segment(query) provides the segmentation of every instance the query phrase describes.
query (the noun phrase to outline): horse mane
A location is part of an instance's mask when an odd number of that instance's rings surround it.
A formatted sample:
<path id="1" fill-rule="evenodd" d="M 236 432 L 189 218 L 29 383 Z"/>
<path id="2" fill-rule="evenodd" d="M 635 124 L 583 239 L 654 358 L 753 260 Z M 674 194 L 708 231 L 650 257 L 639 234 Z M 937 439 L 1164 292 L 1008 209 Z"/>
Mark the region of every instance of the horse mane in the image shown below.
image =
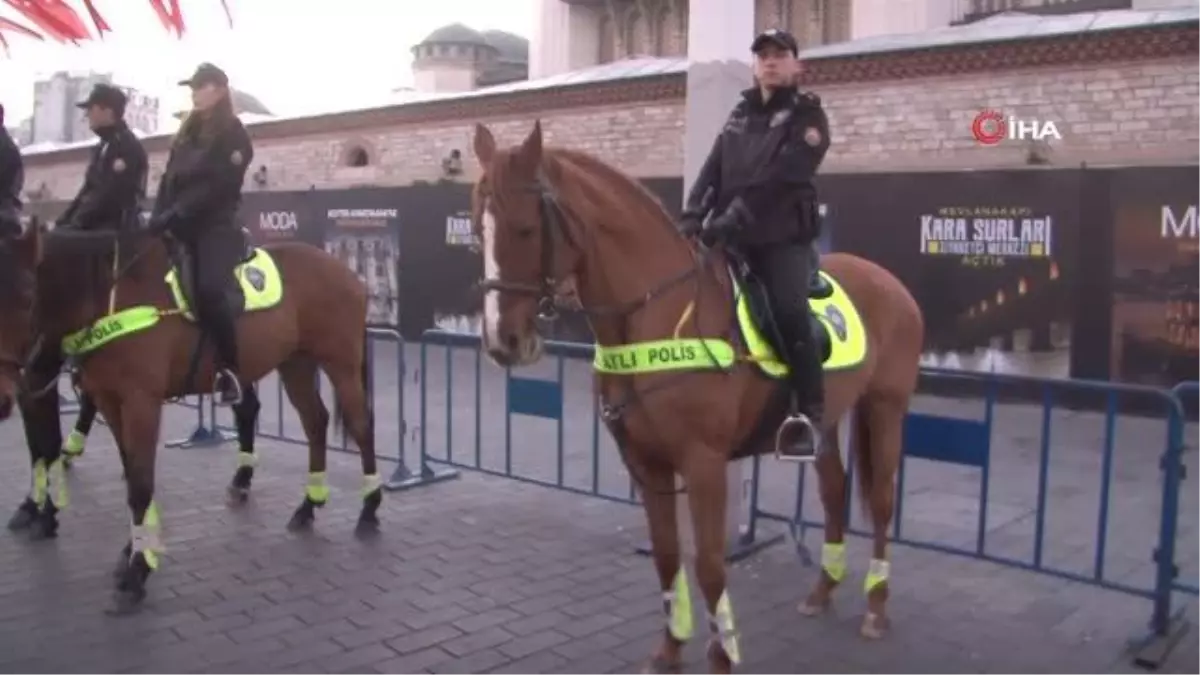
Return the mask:
<path id="1" fill-rule="evenodd" d="M 599 177 L 610 183 L 623 188 L 629 199 L 621 202 L 633 205 L 648 216 L 660 220 L 660 224 L 674 231 L 672 217 L 659 198 L 639 181 L 588 153 L 573 149 L 557 147 L 546 148 L 544 156 L 552 172 L 575 169 L 575 179 L 594 182 L 592 177 Z M 601 192 L 609 185 L 597 186 Z"/>
<path id="2" fill-rule="evenodd" d="M 54 314 L 42 318 L 49 321 L 70 313 L 82 303 L 92 302 L 108 292 L 113 282 L 111 265 L 115 242 L 121 246 L 123 265 L 129 260 L 126 251 L 151 245 L 144 233 L 117 234 L 110 231 L 68 231 L 49 231 L 43 235 L 41 263 L 38 268 L 39 307 Z M 126 270 L 126 275 L 137 277 L 141 261 Z"/>

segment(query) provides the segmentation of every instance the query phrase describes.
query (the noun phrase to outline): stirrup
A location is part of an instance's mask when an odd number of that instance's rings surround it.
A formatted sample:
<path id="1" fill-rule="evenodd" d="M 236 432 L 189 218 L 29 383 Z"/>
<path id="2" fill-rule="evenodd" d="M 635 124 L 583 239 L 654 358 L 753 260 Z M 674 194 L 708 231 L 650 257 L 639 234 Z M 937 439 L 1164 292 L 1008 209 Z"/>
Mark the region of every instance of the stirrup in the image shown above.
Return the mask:
<path id="1" fill-rule="evenodd" d="M 240 404 L 243 399 L 243 391 L 238 377 L 229 369 L 220 369 L 216 375 L 213 388 L 214 400 L 216 404 L 227 406 L 235 406 Z M 228 388 L 221 385 L 223 381 L 228 384 Z"/>
<path id="2" fill-rule="evenodd" d="M 814 462 L 818 456 L 820 448 L 820 433 L 816 426 L 808 416 L 802 413 L 788 416 L 780 425 L 775 438 L 774 452 L 776 460 L 798 462 Z M 807 434 L 808 443 L 801 444 L 797 435 Z"/>

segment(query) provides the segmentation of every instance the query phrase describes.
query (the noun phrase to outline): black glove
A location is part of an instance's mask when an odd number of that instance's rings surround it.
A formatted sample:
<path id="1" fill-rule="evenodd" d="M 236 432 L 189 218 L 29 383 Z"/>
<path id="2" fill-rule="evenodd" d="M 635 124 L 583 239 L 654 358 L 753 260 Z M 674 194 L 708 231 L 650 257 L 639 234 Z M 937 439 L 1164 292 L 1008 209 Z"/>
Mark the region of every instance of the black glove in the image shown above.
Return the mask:
<path id="1" fill-rule="evenodd" d="M 677 229 L 684 237 L 689 238 L 697 236 L 703 229 L 702 217 L 698 213 L 685 211 L 682 215 L 677 225 Z"/>
<path id="2" fill-rule="evenodd" d="M 160 234 L 167 232 L 173 222 L 177 219 L 178 215 L 174 209 L 166 209 L 164 211 L 152 214 L 148 220 L 146 230 L 151 233 Z"/>
<path id="3" fill-rule="evenodd" d="M 740 222 L 737 213 L 730 209 L 710 220 L 700 233 L 700 240 L 707 247 L 711 248 L 718 244 L 723 242 L 731 235 L 739 229 Z"/>

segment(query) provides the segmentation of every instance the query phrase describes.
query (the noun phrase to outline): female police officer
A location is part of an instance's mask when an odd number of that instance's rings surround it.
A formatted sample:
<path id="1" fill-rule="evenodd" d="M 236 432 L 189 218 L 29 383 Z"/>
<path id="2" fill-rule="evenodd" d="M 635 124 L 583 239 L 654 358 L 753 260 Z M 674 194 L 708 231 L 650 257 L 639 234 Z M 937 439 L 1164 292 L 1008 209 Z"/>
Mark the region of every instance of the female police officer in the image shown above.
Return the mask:
<path id="1" fill-rule="evenodd" d="M 192 89 L 193 108 L 184 121 L 175 139 L 158 189 L 149 228 L 168 232 L 184 246 L 192 261 L 197 317 L 215 344 L 218 368 L 215 389 L 217 403 L 234 406 L 241 400 L 242 390 L 238 378 L 238 354 L 235 319 L 226 291 L 244 248 L 243 234 L 236 220 L 245 173 L 254 155 L 249 136 L 234 112 L 226 73 L 211 63 L 202 63 L 191 78 L 179 83 Z"/>

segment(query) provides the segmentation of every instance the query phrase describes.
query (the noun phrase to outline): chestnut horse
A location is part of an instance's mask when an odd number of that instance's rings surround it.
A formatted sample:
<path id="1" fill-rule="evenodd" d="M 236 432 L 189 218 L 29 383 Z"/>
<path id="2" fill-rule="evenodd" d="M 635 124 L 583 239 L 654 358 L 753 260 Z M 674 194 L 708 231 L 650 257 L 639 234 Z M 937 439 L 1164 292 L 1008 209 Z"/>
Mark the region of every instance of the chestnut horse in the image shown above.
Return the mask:
<path id="1" fill-rule="evenodd" d="M 544 147 L 539 121 L 521 145 L 501 150 L 487 127 L 477 125 L 472 146 L 483 171 L 473 191 L 473 219 L 484 255 L 484 345 L 491 359 L 503 366 L 526 366 L 541 358 L 543 342 L 535 322 L 569 278 L 597 339 L 596 385 L 606 421 L 632 477 L 640 486 L 667 617 L 661 646 L 647 665 L 650 671 L 678 671 L 683 643 L 692 635 L 692 613 L 676 525 L 675 474 L 683 477 L 694 525 L 697 554 L 695 568 L 713 636 L 707 654 L 713 672 L 728 672 L 741 658 L 726 582 L 726 464 L 730 459 L 770 451 L 775 430 L 791 404 L 783 379 L 763 376 L 761 365 L 741 347 L 721 365 L 720 338 L 739 331 L 727 251 L 699 251 L 679 233 L 661 203 L 633 179 L 584 152 Z M 863 635 L 879 638 L 885 630 L 889 569 L 887 547 L 904 417 L 916 385 L 924 328 L 918 305 L 900 282 L 883 268 L 851 255 L 833 254 L 822 259 L 825 272 L 844 288 L 849 309 L 857 308 L 863 351 L 855 367 L 828 373 L 825 382 L 829 428 L 822 430 L 824 449 L 816 461 L 826 519 L 821 576 L 800 610 L 813 615 L 828 607 L 832 591 L 846 576 L 843 515 L 847 477 L 837 444 L 836 420 L 853 411 L 859 475 L 874 527 L 874 550 L 865 586 L 870 605 L 862 625 Z M 671 359 L 683 360 L 682 368 L 668 365 Z"/>
<path id="2" fill-rule="evenodd" d="M 91 396 L 113 432 L 124 469 L 132 532 L 118 566 L 114 613 L 130 612 L 141 605 L 148 576 L 159 565 L 159 512 L 154 500 L 156 458 L 163 402 L 173 397 L 209 392 L 214 376 L 212 349 L 206 346 L 191 316 L 190 287 L 176 269 L 163 239 L 143 232 L 119 237 L 111 233 L 49 232 L 31 226 L 21 237 L 0 242 L 0 378 L 0 414 L 10 415 L 15 396 L 24 395 L 27 408 L 37 407 L 36 398 L 54 398 L 56 390 L 39 397 L 19 374 L 39 345 L 59 343 L 76 364 L 81 390 Z M 305 244 L 283 243 L 252 250 L 230 279 L 228 291 L 238 310 L 239 368 L 244 390 L 271 371 L 277 369 L 290 401 L 298 412 L 309 446 L 309 471 L 304 498 L 288 525 L 293 530 L 307 530 L 330 495 L 325 476 L 329 414 L 319 395 L 318 370 L 329 376 L 336 398 L 335 423 L 345 419 L 346 430 L 360 448 L 365 484 L 356 533 L 365 537 L 377 532 L 382 483 L 377 471 L 372 418 L 366 391 L 367 289 L 355 273 L 325 251 Z M 43 509 L 56 512 L 47 484 L 47 470 L 60 466 L 57 448 L 44 448 L 55 455 L 35 461 L 33 494 Z M 253 458 L 241 454 L 230 493 L 242 497 L 248 489 Z M 258 408 L 243 401 L 239 415 L 253 421 Z"/>

